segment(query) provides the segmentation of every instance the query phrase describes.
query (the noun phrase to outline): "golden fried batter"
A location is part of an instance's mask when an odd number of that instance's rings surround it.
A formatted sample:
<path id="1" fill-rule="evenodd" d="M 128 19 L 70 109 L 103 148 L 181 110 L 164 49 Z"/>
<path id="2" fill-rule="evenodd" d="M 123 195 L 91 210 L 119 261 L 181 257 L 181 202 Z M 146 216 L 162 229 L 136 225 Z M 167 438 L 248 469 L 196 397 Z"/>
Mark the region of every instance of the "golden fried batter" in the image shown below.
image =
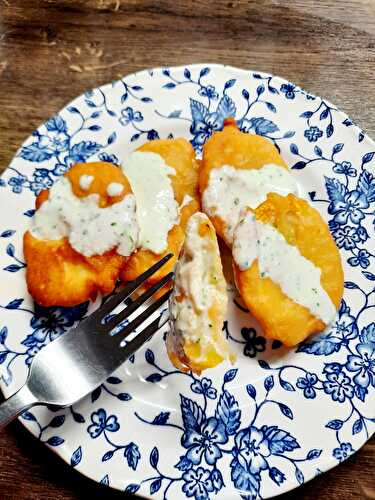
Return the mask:
<path id="1" fill-rule="evenodd" d="M 343 292 L 343 271 L 339 252 L 330 233 L 327 225 L 318 212 L 305 201 L 291 194 L 286 197 L 271 193 L 265 202 L 260 205 L 254 212 L 256 219 L 264 223 L 270 224 L 281 233 L 289 244 L 298 247 L 300 253 L 321 270 L 321 284 L 337 309 L 340 303 Z M 309 309 L 294 302 L 269 277 L 261 278 L 259 274 L 258 260 L 255 260 L 249 269 L 242 271 L 233 261 L 236 284 L 248 308 L 261 324 L 266 335 L 271 338 L 280 340 L 287 346 L 294 346 L 303 340 L 312 333 L 322 331 L 326 326 L 323 321 L 312 315 Z"/>
<path id="2" fill-rule="evenodd" d="M 199 174 L 199 189 L 202 196 L 208 185 L 211 170 L 226 165 L 230 165 L 237 169 L 259 169 L 268 164 L 274 164 L 288 169 L 287 165 L 284 161 L 271 141 L 261 136 L 241 132 L 238 128 L 234 119 L 227 119 L 223 130 L 219 132 L 215 132 L 203 147 L 203 158 Z M 210 217 L 219 236 L 224 239 L 226 223 L 219 216 L 215 215 Z"/>
<path id="3" fill-rule="evenodd" d="M 171 252 L 173 256 L 164 266 L 147 281 L 145 286 L 148 287 L 158 281 L 169 272 L 173 270 L 184 240 L 185 229 L 188 218 L 199 209 L 198 194 L 198 165 L 195 159 L 194 148 L 184 139 L 168 139 L 164 140 L 155 140 L 147 143 L 140 147 L 137 151 L 146 152 L 152 152 L 161 156 L 165 161 L 167 165 L 175 169 L 176 175 L 170 176 L 176 201 L 181 205 L 185 195 L 189 195 L 193 200 L 182 208 L 179 224 L 174 226 L 168 233 L 168 248 L 161 254 L 156 254 L 152 251 L 140 249 L 130 256 L 121 274 L 121 279 L 125 282 L 133 280 L 159 260 L 163 256 Z"/>
<path id="4" fill-rule="evenodd" d="M 225 359 L 234 359 L 229 350 L 229 345 L 222 332 L 227 306 L 226 282 L 223 273 L 216 233 L 212 224 L 205 214 L 197 212 L 188 221 L 183 249 L 176 267 L 174 292 L 171 299 L 171 312 L 173 324 L 167 338 L 167 347 L 169 356 L 173 364 L 179 369 L 186 371 L 190 369 L 199 374 L 203 369 L 215 367 Z"/>
<path id="5" fill-rule="evenodd" d="M 105 294 L 109 293 L 113 290 L 121 270 L 127 259 L 113 251 L 98 256 L 86 257 L 80 254 L 73 249 L 66 238 L 59 240 L 42 240 L 35 238 L 29 231 L 24 234 L 24 253 L 27 264 L 26 277 L 29 292 L 38 303 L 44 306 L 73 306 L 90 299 L 94 299 L 98 292 Z M 109 163 L 103 162 L 74 165 L 65 176 L 70 180 L 74 194 L 78 197 L 83 197 L 95 193 L 99 194 L 99 206 L 103 208 L 121 200 L 127 194 L 131 193 L 131 189 L 127 179 L 119 168 Z M 111 197 L 107 196 L 107 185 L 112 182 L 117 182 L 125 186 L 121 196 Z M 80 175 L 90 175 L 95 178 L 87 191 L 83 191 L 79 185 Z M 37 210 L 48 198 L 48 190 L 44 190 L 36 199 L 36 206 Z"/>

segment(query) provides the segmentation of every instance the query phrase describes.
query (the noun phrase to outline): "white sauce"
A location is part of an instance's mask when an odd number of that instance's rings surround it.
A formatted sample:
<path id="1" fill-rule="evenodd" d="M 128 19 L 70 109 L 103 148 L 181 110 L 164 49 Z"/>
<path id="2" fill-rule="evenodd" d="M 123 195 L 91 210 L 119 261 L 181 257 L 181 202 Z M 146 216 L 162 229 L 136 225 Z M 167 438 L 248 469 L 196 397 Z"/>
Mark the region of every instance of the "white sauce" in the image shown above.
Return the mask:
<path id="1" fill-rule="evenodd" d="M 98 207 L 99 195 L 94 194 L 81 198 L 74 196 L 70 181 L 63 176 L 50 188 L 49 197 L 38 210 L 35 214 L 31 231 L 34 237 L 41 239 L 56 240 L 67 237 L 72 247 L 81 254 L 87 257 L 95 255 L 100 255 L 115 248 L 120 255 L 129 256 L 136 246 L 138 231 L 136 216 L 135 197 L 131 194 L 125 196 L 123 200 L 105 208 Z"/>
<path id="2" fill-rule="evenodd" d="M 139 228 L 139 235 L 138 246 L 158 254 L 162 253 L 167 247 L 167 241 L 168 233 L 172 227 L 178 223 L 179 219 L 179 208 L 174 196 L 173 188 L 169 175 L 175 175 L 175 170 L 167 165 L 164 160 L 160 155 L 150 152 L 134 152 L 125 160 L 122 168 L 130 183 L 133 192 L 137 201 L 137 208 L 136 212 Z"/>
<path id="3" fill-rule="evenodd" d="M 248 269 L 257 258 L 258 260 L 259 272 L 261 277 L 268 277 L 275 283 L 279 285 L 284 293 L 295 302 L 309 309 L 313 315 L 322 320 L 325 324 L 329 324 L 336 314 L 336 309 L 329 296 L 321 284 L 321 270 L 301 254 L 296 246 L 288 244 L 283 235 L 270 225 L 262 223 L 256 220 L 253 214 L 247 213 L 238 225 L 234 233 L 233 254 L 234 259 L 241 270 Z"/>
<path id="4" fill-rule="evenodd" d="M 190 217 L 187 227 L 183 253 L 176 265 L 174 295 L 171 302 L 171 311 L 174 322 L 174 328 L 177 334 L 192 342 L 200 342 L 202 349 L 202 360 L 195 361 L 202 361 L 206 354 L 204 348 L 212 343 L 212 325 L 208 313 L 209 308 L 215 303 L 220 311 L 225 311 L 227 304 L 226 283 L 222 271 L 219 248 L 216 239 L 213 241 L 212 235 L 201 236 L 198 231 L 202 223 L 211 224 L 205 214 L 198 212 Z M 228 354 L 225 343 L 217 342 L 216 349 L 224 358 Z M 174 296 L 183 296 L 181 301 L 174 300 Z"/>
<path id="5" fill-rule="evenodd" d="M 113 197 L 120 196 L 123 192 L 124 188 L 123 184 L 115 182 L 111 183 L 107 186 L 107 192 L 108 196 Z"/>
<path id="6" fill-rule="evenodd" d="M 233 166 L 227 165 L 211 170 L 208 185 L 203 194 L 202 201 L 203 210 L 210 216 L 217 215 L 226 223 L 225 238 L 228 244 L 232 244 L 234 230 L 240 218 L 241 211 L 247 207 L 255 209 L 259 205 L 266 200 L 268 193 L 273 192 L 284 196 L 290 193 L 299 195 L 300 191 L 297 183 L 289 171 L 282 167 L 272 164 L 268 164 L 259 169 L 235 169 Z"/>
<path id="7" fill-rule="evenodd" d="M 86 191 L 89 190 L 90 187 L 94 179 L 94 176 L 83 174 L 85 175 L 81 175 L 79 181 L 79 185 L 81 189 Z"/>

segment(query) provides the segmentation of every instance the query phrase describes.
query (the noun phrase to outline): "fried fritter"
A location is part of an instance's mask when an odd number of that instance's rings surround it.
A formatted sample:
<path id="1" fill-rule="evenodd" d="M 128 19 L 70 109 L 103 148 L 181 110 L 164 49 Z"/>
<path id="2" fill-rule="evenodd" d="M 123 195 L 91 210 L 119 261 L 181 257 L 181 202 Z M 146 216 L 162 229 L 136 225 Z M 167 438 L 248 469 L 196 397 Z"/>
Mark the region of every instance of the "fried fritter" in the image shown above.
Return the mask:
<path id="1" fill-rule="evenodd" d="M 231 359 L 228 343 L 223 334 L 222 330 L 227 308 L 226 282 L 223 273 L 218 244 L 214 227 L 205 214 L 198 212 L 190 217 L 186 230 L 186 236 L 182 251 L 176 267 L 174 291 L 170 302 L 171 306 L 171 329 L 168 334 L 167 341 L 168 354 L 173 364 L 179 369 L 186 371 L 190 369 L 197 373 L 207 368 L 211 368 L 221 363 L 225 359 Z"/>
<path id="2" fill-rule="evenodd" d="M 328 295 L 337 310 L 343 294 L 343 271 L 339 252 L 330 233 L 329 228 L 318 212 L 305 201 L 291 194 L 285 197 L 273 193 L 268 195 L 267 200 L 263 203 L 253 212 L 257 221 L 273 226 L 285 239 L 288 244 L 297 247 L 300 254 L 311 262 L 321 271 L 320 284 Z M 280 340 L 287 346 L 294 346 L 313 333 L 321 332 L 327 326 L 323 321 L 311 313 L 308 308 L 296 303 L 283 292 L 280 286 L 267 277 L 262 277 L 259 272 L 258 258 L 248 269 L 241 271 L 238 265 L 233 261 L 236 285 L 250 311 L 262 325 L 265 335 L 271 338 Z M 288 274 L 291 270 L 286 269 L 280 271 Z"/>
<path id="3" fill-rule="evenodd" d="M 73 306 L 90 299 L 94 299 L 98 292 L 108 295 L 114 288 L 117 280 L 127 258 L 117 254 L 115 250 L 103 254 L 90 257 L 86 257 L 75 251 L 71 246 L 67 238 L 56 240 L 45 240 L 37 239 L 29 231 L 24 234 L 24 253 L 27 265 L 26 278 L 29 292 L 38 303 L 44 306 Z M 73 193 L 78 197 L 84 197 L 95 193 L 99 194 L 99 206 L 104 208 L 123 199 L 125 195 L 131 193 L 131 189 L 127 179 L 119 168 L 104 161 L 84 164 L 78 164 L 72 167 L 65 175 L 71 183 Z M 124 189 L 120 196 L 109 197 L 107 193 L 107 185 L 114 182 L 122 184 Z M 91 184 L 87 190 L 81 189 L 79 181 L 82 175 L 88 175 L 94 178 Z M 45 189 L 36 199 L 36 209 L 40 208 L 43 203 L 47 200 L 49 191 Z"/>
<path id="4" fill-rule="evenodd" d="M 160 155 L 164 160 L 167 165 L 175 169 L 176 175 L 170 176 L 176 201 L 180 206 L 186 194 L 193 199 L 181 209 L 180 222 L 171 229 L 168 234 L 168 246 L 162 254 L 156 254 L 149 250 L 141 249 L 132 254 L 128 260 L 121 274 L 121 279 L 125 282 L 133 280 L 154 264 L 165 255 L 169 253 L 173 253 L 173 257 L 156 273 L 152 277 L 148 279 L 143 288 L 147 288 L 159 280 L 173 269 L 181 249 L 183 242 L 185 233 L 185 229 L 188 218 L 199 209 L 198 194 L 198 165 L 195 159 L 194 148 L 184 139 L 168 139 L 164 140 L 156 140 L 146 143 L 137 150 L 143 152 L 151 152 Z"/>
<path id="5" fill-rule="evenodd" d="M 199 175 L 199 185 L 200 193 L 202 197 L 209 183 L 210 173 L 213 169 L 219 168 L 225 165 L 230 165 L 236 169 L 253 170 L 257 170 L 268 164 L 273 164 L 288 169 L 287 165 L 278 152 L 276 148 L 269 139 L 260 136 L 241 132 L 238 128 L 234 119 L 227 119 L 223 130 L 214 133 L 203 147 L 203 157 Z M 218 235 L 225 240 L 230 247 L 231 244 L 225 236 L 226 232 L 227 222 L 218 215 L 214 215 L 210 214 L 210 218 L 215 228 Z"/>

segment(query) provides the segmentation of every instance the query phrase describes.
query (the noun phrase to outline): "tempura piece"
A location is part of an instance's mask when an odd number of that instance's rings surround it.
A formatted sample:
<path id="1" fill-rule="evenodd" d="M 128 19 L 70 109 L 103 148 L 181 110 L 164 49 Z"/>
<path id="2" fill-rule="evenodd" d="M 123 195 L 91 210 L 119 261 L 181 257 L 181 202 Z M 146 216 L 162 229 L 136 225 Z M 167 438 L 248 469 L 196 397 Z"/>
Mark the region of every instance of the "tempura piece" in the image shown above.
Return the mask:
<path id="1" fill-rule="evenodd" d="M 219 236 L 231 247 L 233 242 L 233 231 L 238 222 L 241 211 L 248 206 L 254 209 L 266 199 L 268 192 L 276 192 L 280 194 L 297 193 L 298 189 L 296 181 L 292 177 L 286 164 L 271 141 L 261 136 L 241 132 L 238 128 L 234 119 L 227 119 L 225 123 L 224 130 L 214 133 L 204 146 L 202 164 L 199 177 L 199 186 L 202 199 L 202 209 L 210 218 Z"/>
<path id="2" fill-rule="evenodd" d="M 27 231 L 24 236 L 24 253 L 27 265 L 26 274 L 28 289 L 35 301 L 44 306 L 73 306 L 96 297 L 97 293 L 109 294 L 114 288 L 120 272 L 126 261 L 127 257 L 118 254 L 115 249 L 108 251 L 101 255 L 84 256 L 72 247 L 67 237 L 56 239 L 45 239 L 34 236 L 31 231 Z M 131 194 L 131 188 L 121 169 L 109 163 L 102 162 L 75 165 L 63 176 L 69 181 L 72 191 L 77 198 L 85 198 L 90 195 L 98 194 L 98 207 L 105 208 L 121 201 L 127 194 Z M 37 210 L 49 199 L 49 190 L 45 190 L 36 199 Z M 108 195 L 109 185 L 115 188 L 112 196 Z M 100 239 L 99 233 L 96 237 Z"/>
<path id="3" fill-rule="evenodd" d="M 168 139 L 164 140 L 154 140 L 143 145 L 136 151 L 154 153 L 163 158 L 167 166 L 175 169 L 175 175 L 170 175 L 175 199 L 180 207 L 180 221 L 168 232 L 168 242 L 167 247 L 161 254 L 142 248 L 135 252 L 127 261 L 120 278 L 125 282 L 133 280 L 149 268 L 165 255 L 173 252 L 173 257 L 157 272 L 147 280 L 144 288 L 150 287 L 173 269 L 182 246 L 184 238 L 186 224 L 189 217 L 199 209 L 198 194 L 198 166 L 192 146 L 184 139 Z M 158 232 L 158 219 L 151 222 Z M 164 292 L 160 290 L 159 295 Z"/>
<path id="4" fill-rule="evenodd" d="M 186 237 L 181 255 L 176 266 L 174 291 L 171 301 L 171 328 L 167 338 L 167 345 L 169 357 L 175 366 L 183 371 L 192 370 L 197 373 L 207 368 L 211 368 L 219 364 L 225 359 L 234 359 L 229 350 L 228 344 L 223 334 L 222 329 L 227 307 L 226 281 L 223 274 L 216 234 L 213 225 L 203 213 L 198 212 L 190 217 L 186 230 Z"/>
<path id="5" fill-rule="evenodd" d="M 286 197 L 275 194 L 269 194 L 267 200 L 254 211 L 249 208 L 236 228 L 233 247 L 235 281 L 238 289 L 250 311 L 262 325 L 265 336 L 279 340 L 287 346 L 294 346 L 313 333 L 321 332 L 334 318 L 343 294 L 343 271 L 339 252 L 330 233 L 329 228 L 318 212 L 304 200 L 290 194 Z"/>

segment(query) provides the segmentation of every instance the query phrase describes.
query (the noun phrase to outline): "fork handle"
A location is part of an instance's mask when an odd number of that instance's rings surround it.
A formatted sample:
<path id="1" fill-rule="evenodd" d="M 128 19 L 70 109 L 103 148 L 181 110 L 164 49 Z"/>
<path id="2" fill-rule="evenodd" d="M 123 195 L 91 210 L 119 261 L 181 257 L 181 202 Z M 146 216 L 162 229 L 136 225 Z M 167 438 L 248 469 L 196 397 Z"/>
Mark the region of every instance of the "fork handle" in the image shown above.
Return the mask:
<path id="1" fill-rule="evenodd" d="M 35 405 L 39 403 L 25 384 L 22 388 L 13 395 L 3 402 L 0 406 L 0 430 L 6 426 L 10 422 L 23 412 Z"/>

